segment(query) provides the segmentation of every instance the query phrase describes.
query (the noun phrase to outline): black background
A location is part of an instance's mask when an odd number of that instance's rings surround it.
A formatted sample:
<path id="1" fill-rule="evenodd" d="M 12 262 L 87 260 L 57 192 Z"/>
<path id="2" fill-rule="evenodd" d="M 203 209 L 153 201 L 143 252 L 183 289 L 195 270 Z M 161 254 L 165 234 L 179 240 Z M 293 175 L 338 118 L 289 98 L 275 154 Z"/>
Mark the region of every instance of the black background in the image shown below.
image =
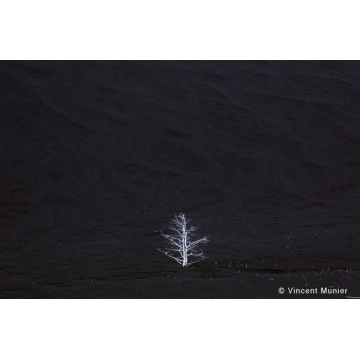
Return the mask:
<path id="1" fill-rule="evenodd" d="M 360 136 L 360 63 L 348 61 L 70 61 L 1 61 L 0 69 L 0 297 L 7 298 L 292 298 L 297 296 L 278 293 L 278 287 L 317 288 L 326 287 L 347 288 L 349 296 L 360 296 L 358 265 L 359 254 Z M 158 230 L 166 232 L 170 220 L 178 212 L 184 212 L 198 228 L 199 237 L 209 235 L 210 242 L 203 248 L 208 259 L 185 269 L 155 249 L 165 244 Z M 346 295 L 318 295 L 309 297 L 342 297 Z"/>

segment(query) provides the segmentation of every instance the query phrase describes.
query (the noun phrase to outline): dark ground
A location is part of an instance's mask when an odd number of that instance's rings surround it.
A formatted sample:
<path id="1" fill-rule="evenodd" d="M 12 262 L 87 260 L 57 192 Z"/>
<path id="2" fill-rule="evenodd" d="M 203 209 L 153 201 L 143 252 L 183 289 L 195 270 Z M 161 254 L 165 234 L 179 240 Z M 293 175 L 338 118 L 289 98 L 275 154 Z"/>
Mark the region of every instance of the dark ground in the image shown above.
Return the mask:
<path id="1" fill-rule="evenodd" d="M 360 296 L 359 269 L 360 239 L 360 62 L 266 61 L 215 62 L 179 61 L 138 62 L 132 61 L 106 62 L 1 61 L 0 70 L 0 298 L 343 298 L 347 295 L 290 295 L 286 288 L 348 288 L 347 296 Z M 198 236 L 209 236 L 210 242 L 203 248 L 208 259 L 185 269 L 155 248 L 164 246 L 164 240 L 155 230 L 167 231 L 169 221 L 179 212 L 185 212 L 198 228 Z M 278 293 L 279 286 L 286 289 L 284 296 Z"/>

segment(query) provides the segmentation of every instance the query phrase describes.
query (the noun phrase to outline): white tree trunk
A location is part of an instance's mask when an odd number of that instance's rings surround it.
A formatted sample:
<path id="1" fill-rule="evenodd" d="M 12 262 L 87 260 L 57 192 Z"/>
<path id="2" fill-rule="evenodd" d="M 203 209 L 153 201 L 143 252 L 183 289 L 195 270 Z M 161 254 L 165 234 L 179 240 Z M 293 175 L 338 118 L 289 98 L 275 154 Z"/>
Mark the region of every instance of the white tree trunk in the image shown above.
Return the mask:
<path id="1" fill-rule="evenodd" d="M 175 216 L 171 223 L 173 224 L 170 228 L 177 234 L 171 235 L 162 234 L 165 238 L 171 247 L 164 250 L 157 249 L 163 252 L 168 256 L 174 259 L 184 267 L 202 260 L 206 257 L 203 254 L 202 250 L 198 250 L 199 243 L 205 243 L 209 241 L 207 237 L 194 241 L 189 240 L 194 235 L 195 227 L 186 228 L 189 221 L 184 214 L 180 213 L 181 214 Z"/>

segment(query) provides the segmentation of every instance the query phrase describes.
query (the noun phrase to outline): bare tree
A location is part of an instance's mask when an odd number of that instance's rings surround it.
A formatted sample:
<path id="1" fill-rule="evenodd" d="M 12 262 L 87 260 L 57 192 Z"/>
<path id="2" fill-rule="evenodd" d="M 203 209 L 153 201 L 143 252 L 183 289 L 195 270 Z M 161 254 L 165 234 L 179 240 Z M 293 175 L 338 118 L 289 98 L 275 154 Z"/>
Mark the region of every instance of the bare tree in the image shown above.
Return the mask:
<path id="1" fill-rule="evenodd" d="M 209 241 L 207 237 L 202 238 L 198 240 L 192 241 L 191 239 L 194 235 L 194 231 L 198 228 L 194 227 L 187 227 L 190 220 L 186 218 L 185 214 L 180 213 L 174 217 L 169 228 L 176 233 L 173 235 L 167 235 L 162 233 L 166 240 L 170 246 L 169 248 L 165 248 L 165 250 L 157 249 L 164 253 L 171 258 L 175 260 L 180 264 L 185 267 L 192 264 L 200 261 L 204 259 L 205 257 L 202 250 L 198 249 L 199 244 L 208 242 Z"/>

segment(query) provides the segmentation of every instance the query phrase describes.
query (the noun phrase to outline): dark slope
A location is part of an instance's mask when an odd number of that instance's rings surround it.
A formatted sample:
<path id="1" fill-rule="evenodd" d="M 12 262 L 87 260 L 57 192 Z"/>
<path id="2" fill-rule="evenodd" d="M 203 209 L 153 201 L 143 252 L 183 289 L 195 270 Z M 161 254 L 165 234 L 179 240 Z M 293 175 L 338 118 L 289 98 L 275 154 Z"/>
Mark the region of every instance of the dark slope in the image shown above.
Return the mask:
<path id="1" fill-rule="evenodd" d="M 329 286 L 349 288 L 348 295 L 360 296 L 359 273 L 360 237 L 360 62 L 131 62 L 61 62 L 0 62 L 0 297 L 85 297 L 148 298 L 279 297 L 278 286 L 314 287 Z M 208 235 L 211 241 L 204 250 L 209 259 L 185 270 L 154 248 L 164 245 L 161 235 L 155 234 L 155 230 L 167 231 L 168 221 L 181 210 L 199 227 L 198 236 Z"/>

